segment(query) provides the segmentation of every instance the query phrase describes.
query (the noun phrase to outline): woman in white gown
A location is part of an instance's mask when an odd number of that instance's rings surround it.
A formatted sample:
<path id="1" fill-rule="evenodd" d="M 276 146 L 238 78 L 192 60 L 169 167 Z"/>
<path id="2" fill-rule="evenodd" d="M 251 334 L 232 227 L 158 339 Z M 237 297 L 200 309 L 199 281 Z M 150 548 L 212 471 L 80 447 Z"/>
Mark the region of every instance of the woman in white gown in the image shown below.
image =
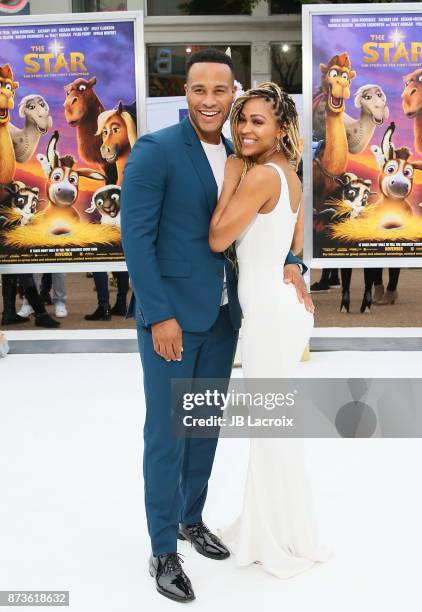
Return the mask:
<path id="1" fill-rule="evenodd" d="M 282 269 L 289 250 L 296 254 L 303 248 L 304 218 L 301 185 L 296 173 L 300 158 L 300 145 L 297 113 L 293 100 L 274 83 L 264 83 L 248 91 L 235 102 L 231 116 L 232 136 L 236 155 L 227 159 L 223 189 L 211 222 L 209 239 L 211 250 L 222 252 L 235 242 L 239 277 L 238 294 L 243 314 L 242 337 L 242 365 L 245 378 L 252 379 L 289 377 L 297 366 L 310 336 L 313 325 L 313 316 L 298 299 L 294 287 L 282 281 Z M 326 553 L 318 546 L 312 506 L 312 498 L 304 461 L 303 441 L 299 439 L 277 438 L 252 438 L 242 514 L 235 523 L 222 532 L 222 537 L 235 554 L 238 566 L 260 561 L 265 570 L 281 578 L 288 578 L 309 568 L 316 562 L 326 560 Z"/>

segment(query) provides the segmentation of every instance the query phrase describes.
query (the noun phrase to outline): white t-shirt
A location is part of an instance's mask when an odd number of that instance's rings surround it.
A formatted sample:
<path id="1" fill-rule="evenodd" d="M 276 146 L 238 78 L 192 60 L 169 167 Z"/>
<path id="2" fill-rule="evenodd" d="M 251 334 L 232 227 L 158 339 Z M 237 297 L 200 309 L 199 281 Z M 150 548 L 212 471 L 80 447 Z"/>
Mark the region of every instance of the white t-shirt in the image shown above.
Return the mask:
<path id="1" fill-rule="evenodd" d="M 224 179 L 224 173 L 227 156 L 226 149 L 222 141 L 216 145 L 207 143 L 200 141 L 203 147 L 214 176 L 218 189 L 218 197 L 220 197 Z M 224 270 L 224 280 L 221 301 L 220 305 L 222 306 L 228 303 L 227 286 L 225 268 Z"/>

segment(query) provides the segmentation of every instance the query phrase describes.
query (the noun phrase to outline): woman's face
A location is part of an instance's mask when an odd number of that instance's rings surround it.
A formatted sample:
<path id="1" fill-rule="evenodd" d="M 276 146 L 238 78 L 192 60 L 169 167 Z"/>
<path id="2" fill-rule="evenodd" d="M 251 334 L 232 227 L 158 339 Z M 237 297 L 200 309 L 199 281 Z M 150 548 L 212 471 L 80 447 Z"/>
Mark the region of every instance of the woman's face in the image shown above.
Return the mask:
<path id="1" fill-rule="evenodd" d="M 278 141 L 284 134 L 280 127 L 279 123 L 274 115 L 271 102 L 261 98 L 254 98 L 247 101 L 244 105 L 238 121 L 238 134 L 241 145 L 241 149 L 242 155 L 256 159 L 269 151 L 275 147 Z"/>

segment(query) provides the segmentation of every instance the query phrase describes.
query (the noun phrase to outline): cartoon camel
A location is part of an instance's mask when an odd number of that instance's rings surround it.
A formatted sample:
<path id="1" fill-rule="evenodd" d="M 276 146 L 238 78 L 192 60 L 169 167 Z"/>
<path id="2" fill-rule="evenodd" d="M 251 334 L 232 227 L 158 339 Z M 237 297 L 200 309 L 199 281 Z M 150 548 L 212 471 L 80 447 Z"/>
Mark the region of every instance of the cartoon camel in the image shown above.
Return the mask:
<path id="1" fill-rule="evenodd" d="M 11 124 L 9 129 L 14 147 L 16 161 L 20 163 L 25 162 L 31 158 L 35 152 L 41 137 L 47 133 L 48 129 L 52 127 L 52 118 L 49 111 L 49 107 L 46 101 L 41 95 L 33 94 L 25 96 L 20 102 L 19 107 L 19 116 L 25 119 L 25 124 L 23 129 Z"/>
<path id="2" fill-rule="evenodd" d="M 134 119 L 131 114 L 124 110 L 121 100 L 116 109 L 105 111 L 98 116 L 98 126 L 97 135 L 101 135 L 102 143 L 100 151 L 103 158 L 107 163 L 116 163 L 118 174 L 117 184 L 121 184 L 124 167 L 129 156 L 131 150 L 137 139 L 136 125 Z"/>
<path id="3" fill-rule="evenodd" d="M 9 64 L 0 67 L 0 184 L 8 184 L 13 180 L 16 166 L 16 160 L 12 140 L 9 132 L 10 112 L 14 107 L 14 99 L 15 91 L 20 84 L 14 80 L 12 70 Z M 3 189 L 0 189 L 0 201 L 6 194 Z"/>
<path id="4" fill-rule="evenodd" d="M 359 119 L 355 119 L 344 112 L 344 120 L 346 131 L 349 152 L 353 154 L 358 154 L 365 150 L 369 143 L 373 135 L 377 125 L 382 125 L 389 115 L 389 110 L 387 106 L 387 100 L 382 88 L 375 84 L 366 84 L 358 89 L 355 95 L 354 102 L 355 107 L 361 109 Z M 314 112 L 313 124 L 314 130 L 314 136 L 319 140 L 324 139 L 325 119 L 325 111 L 326 101 L 320 97 L 318 101 L 318 105 Z"/>
<path id="5" fill-rule="evenodd" d="M 405 86 L 402 96 L 402 104 L 405 114 L 414 121 L 414 143 L 416 151 L 422 154 L 422 68 L 419 68 L 412 73 L 405 76 L 403 79 Z"/>
<path id="6" fill-rule="evenodd" d="M 72 82 L 64 86 L 66 97 L 64 105 L 65 118 L 69 125 L 77 128 L 77 135 L 78 151 L 80 158 L 90 163 L 98 164 L 102 169 L 107 178 L 107 183 L 115 183 L 117 179 L 117 170 L 115 164 L 109 164 L 102 158 L 100 150 L 102 143 L 102 139 L 100 135 L 96 135 L 97 129 L 97 118 L 105 110 L 103 105 L 93 89 L 96 82 L 95 76 L 87 80 L 82 78 L 78 78 Z"/>
<path id="7" fill-rule="evenodd" d="M 341 175 L 345 172 L 348 158 L 348 145 L 346 131 L 344 123 L 345 100 L 350 97 L 351 80 L 356 76 L 356 72 L 351 69 L 351 63 L 347 52 L 332 57 L 327 65 L 320 63 L 320 69 L 322 77 L 321 82 L 322 89 L 326 98 L 325 146 L 319 156 L 313 162 L 313 174 L 314 206 L 318 211 L 323 208 L 328 195 L 335 189 L 337 185 L 332 177 Z"/>
<path id="8" fill-rule="evenodd" d="M 354 101 L 355 107 L 361 109 L 360 116 L 358 119 L 354 119 L 345 112 L 344 120 L 347 136 L 349 152 L 353 154 L 358 154 L 365 150 L 371 140 L 377 126 L 382 125 L 389 116 L 389 109 L 387 105 L 387 98 L 381 87 L 375 84 L 368 84 L 359 88 L 355 95 Z"/>

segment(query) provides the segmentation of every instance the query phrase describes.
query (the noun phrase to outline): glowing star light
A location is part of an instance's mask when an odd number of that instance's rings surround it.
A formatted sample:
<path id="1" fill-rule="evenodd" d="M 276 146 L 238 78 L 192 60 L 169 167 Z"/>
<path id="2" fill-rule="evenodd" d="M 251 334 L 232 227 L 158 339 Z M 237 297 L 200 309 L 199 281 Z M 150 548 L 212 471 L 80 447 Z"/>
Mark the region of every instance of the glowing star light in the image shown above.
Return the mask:
<path id="1" fill-rule="evenodd" d="M 394 44 L 395 48 L 396 47 L 405 39 L 405 36 L 400 32 L 396 29 L 391 35 L 390 38 Z"/>
<path id="2" fill-rule="evenodd" d="M 60 53 L 61 53 L 64 47 L 56 40 L 49 46 L 50 51 L 55 55 L 56 59 L 58 55 Z"/>

